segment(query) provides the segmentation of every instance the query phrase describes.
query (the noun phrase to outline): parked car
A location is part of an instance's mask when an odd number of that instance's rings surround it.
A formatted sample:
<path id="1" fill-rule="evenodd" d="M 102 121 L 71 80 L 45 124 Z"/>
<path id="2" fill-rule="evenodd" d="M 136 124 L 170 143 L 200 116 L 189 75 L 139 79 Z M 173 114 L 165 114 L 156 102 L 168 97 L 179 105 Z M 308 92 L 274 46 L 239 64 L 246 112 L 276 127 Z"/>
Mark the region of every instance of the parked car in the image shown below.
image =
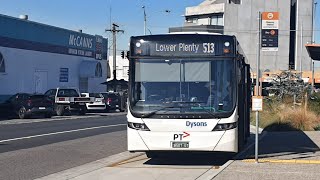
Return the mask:
<path id="1" fill-rule="evenodd" d="M 4 101 L 0 104 L 0 108 L 1 114 L 5 114 L 9 116 L 13 116 L 11 115 L 17 116 L 21 119 L 28 118 L 36 114 L 41 114 L 45 116 L 47 118 L 51 118 L 51 117 L 53 113 L 53 103 L 47 96 L 43 95 L 35 94 L 19 93 L 10 97 L 6 100 Z"/>
<path id="2" fill-rule="evenodd" d="M 102 92 L 104 93 L 100 93 L 104 96 L 106 104 L 106 110 L 108 111 L 113 110 L 117 110 L 117 109 L 122 112 L 123 110 L 124 112 L 124 109 L 122 105 L 122 99 L 120 94 L 116 92 Z"/>
<path id="3" fill-rule="evenodd" d="M 94 98 L 88 97 L 81 97 L 77 90 L 72 88 L 55 88 L 57 89 L 52 89 L 48 90 L 45 94 L 46 95 L 54 102 L 54 109 L 55 113 L 59 116 L 63 116 L 66 112 L 70 112 L 74 111 L 79 113 L 81 115 L 85 115 L 87 110 L 86 107 L 86 103 L 93 102 L 94 102 Z"/>
<path id="4" fill-rule="evenodd" d="M 100 93 L 82 93 L 80 94 L 84 97 L 94 97 L 95 99 L 95 101 L 93 102 L 86 103 L 86 107 L 88 111 L 101 110 L 106 110 L 106 105 L 104 96 Z"/>

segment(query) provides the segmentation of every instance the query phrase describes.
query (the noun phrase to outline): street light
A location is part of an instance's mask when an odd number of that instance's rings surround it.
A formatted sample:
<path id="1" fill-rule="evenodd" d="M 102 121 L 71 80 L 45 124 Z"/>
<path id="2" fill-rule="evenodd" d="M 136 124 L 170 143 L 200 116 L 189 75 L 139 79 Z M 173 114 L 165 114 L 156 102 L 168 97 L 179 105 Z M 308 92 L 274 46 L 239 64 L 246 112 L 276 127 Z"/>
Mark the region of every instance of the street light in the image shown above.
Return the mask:
<path id="1" fill-rule="evenodd" d="M 146 35 L 147 31 L 148 30 L 150 34 L 152 34 L 150 30 L 150 29 L 147 28 L 147 20 L 146 11 L 146 7 L 144 6 L 142 6 L 143 11 L 144 15 L 144 35 Z M 167 10 L 164 10 L 165 13 L 171 13 L 171 10 L 165 9 Z"/>

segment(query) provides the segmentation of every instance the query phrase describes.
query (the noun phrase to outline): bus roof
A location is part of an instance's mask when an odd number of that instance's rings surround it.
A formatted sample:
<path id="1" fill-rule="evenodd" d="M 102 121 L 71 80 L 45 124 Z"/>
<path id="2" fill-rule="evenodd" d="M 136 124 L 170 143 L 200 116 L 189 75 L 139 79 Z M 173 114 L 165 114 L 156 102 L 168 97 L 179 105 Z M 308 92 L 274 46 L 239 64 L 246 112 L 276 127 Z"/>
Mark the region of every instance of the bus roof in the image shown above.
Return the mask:
<path id="1" fill-rule="evenodd" d="M 220 35 L 224 35 L 220 33 L 205 32 L 193 32 L 189 31 L 191 32 L 171 32 L 167 34 L 205 34 Z"/>

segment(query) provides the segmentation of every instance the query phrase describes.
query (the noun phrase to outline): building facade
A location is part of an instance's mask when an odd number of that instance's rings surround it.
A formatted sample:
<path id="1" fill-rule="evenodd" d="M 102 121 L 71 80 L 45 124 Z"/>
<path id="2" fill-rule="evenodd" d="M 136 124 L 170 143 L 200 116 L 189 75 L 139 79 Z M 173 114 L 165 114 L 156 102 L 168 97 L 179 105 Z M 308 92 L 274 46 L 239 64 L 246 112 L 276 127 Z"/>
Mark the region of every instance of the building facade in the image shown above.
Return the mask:
<path id="1" fill-rule="evenodd" d="M 129 67 L 129 60 L 126 58 L 123 59 L 121 56 L 116 56 L 116 79 L 119 80 L 124 79 L 122 80 L 128 81 L 129 77 L 128 75 Z M 113 56 L 109 56 L 109 60 L 110 72 L 111 75 L 109 79 L 107 80 L 111 80 L 114 79 L 113 74 Z"/>
<path id="2" fill-rule="evenodd" d="M 280 16 L 279 21 L 278 51 L 261 52 L 260 68 L 262 72 L 265 72 L 290 69 L 295 70 L 310 71 L 312 66 L 312 61 L 308 54 L 304 45 L 308 42 L 312 42 L 312 31 L 313 25 L 312 21 L 313 11 L 313 0 L 285 0 L 206 0 L 198 6 L 192 7 L 186 7 L 185 22 L 183 27 L 175 27 L 168 30 L 172 32 L 204 31 L 236 36 L 242 48 L 248 63 L 249 63 L 255 73 L 259 38 L 258 39 L 259 16 L 259 12 L 279 12 Z"/>
<path id="3" fill-rule="evenodd" d="M 0 92 L 0 96 L 5 96 L 14 94 L 19 92 L 32 93 L 43 93 L 48 89 L 60 87 L 71 87 L 79 89 L 82 92 L 98 92 L 105 91 L 106 86 L 101 84 L 107 80 L 107 39 L 97 35 L 91 35 L 79 32 L 30 21 L 27 18 L 23 19 L 0 15 Z"/>

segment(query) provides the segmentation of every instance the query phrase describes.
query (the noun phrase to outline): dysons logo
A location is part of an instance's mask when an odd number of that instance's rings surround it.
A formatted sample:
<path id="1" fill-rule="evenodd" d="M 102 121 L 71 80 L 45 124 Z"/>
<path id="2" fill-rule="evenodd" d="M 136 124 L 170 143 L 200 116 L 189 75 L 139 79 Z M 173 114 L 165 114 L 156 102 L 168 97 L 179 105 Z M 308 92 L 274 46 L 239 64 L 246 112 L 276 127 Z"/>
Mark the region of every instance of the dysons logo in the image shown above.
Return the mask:
<path id="1" fill-rule="evenodd" d="M 186 121 L 186 126 L 189 127 L 193 128 L 194 127 L 206 127 L 207 126 L 207 122 L 194 122 Z"/>

